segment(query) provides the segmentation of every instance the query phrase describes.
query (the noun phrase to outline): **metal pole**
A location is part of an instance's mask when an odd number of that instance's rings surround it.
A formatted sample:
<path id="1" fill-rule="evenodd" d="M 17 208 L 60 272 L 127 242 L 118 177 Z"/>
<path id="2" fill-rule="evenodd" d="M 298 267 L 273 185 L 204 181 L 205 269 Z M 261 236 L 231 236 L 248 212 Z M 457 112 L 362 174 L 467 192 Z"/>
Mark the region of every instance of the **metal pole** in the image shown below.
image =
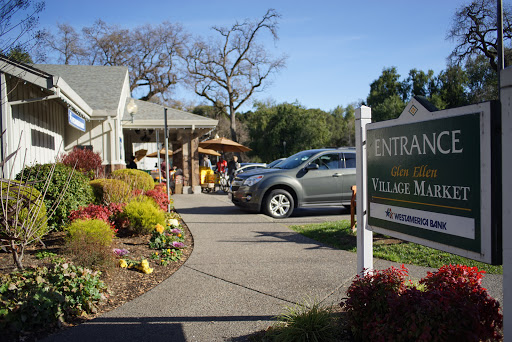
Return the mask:
<path id="1" fill-rule="evenodd" d="M 512 156 L 509 148 L 512 143 L 512 69 L 508 68 L 502 71 L 500 90 L 502 95 L 501 102 L 501 120 L 502 168 L 502 216 L 503 280 L 502 286 L 503 294 L 503 326 L 504 342 L 512 342 L 512 243 L 512 227 L 510 223 L 512 220 L 512 178 L 505 175 L 509 174 L 512 163 Z"/>
<path id="2" fill-rule="evenodd" d="M 168 135 L 167 114 L 167 108 L 164 108 L 164 127 L 165 131 L 164 135 L 165 137 L 165 150 L 166 170 L 165 170 L 167 194 L 167 195 L 170 200 L 170 189 L 169 168 L 169 163 L 168 142 Z M 170 212 L 170 204 L 168 204 L 168 207 L 167 211 Z"/>
<path id="3" fill-rule="evenodd" d="M 504 60 L 503 37 L 503 11 L 502 0 L 497 0 L 497 29 L 498 33 L 497 40 L 497 46 L 498 62 L 497 71 L 498 87 L 499 99 L 501 99 L 500 76 L 500 71 L 504 69 Z"/>
<path id="4" fill-rule="evenodd" d="M 161 149 L 159 145 L 159 131 L 157 128 L 155 133 L 156 135 L 157 157 L 158 159 L 158 165 L 159 183 L 161 183 L 162 176 L 161 167 L 160 149 Z"/>

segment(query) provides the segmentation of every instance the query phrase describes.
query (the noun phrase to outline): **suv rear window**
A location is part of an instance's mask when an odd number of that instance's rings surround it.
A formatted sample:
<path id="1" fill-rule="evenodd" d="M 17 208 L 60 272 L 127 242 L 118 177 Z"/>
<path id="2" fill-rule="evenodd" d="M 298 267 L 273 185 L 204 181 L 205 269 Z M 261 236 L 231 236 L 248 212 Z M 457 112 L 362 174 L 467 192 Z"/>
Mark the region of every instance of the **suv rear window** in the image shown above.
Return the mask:
<path id="1" fill-rule="evenodd" d="M 345 168 L 356 168 L 356 153 L 344 153 L 345 163 Z"/>

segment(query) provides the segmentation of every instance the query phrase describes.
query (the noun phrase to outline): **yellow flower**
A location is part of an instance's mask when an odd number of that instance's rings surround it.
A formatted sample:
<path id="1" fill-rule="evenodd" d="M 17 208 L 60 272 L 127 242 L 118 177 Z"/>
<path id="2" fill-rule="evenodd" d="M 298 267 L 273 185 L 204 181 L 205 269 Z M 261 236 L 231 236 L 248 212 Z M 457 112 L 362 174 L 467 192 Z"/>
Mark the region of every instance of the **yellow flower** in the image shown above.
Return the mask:
<path id="1" fill-rule="evenodd" d="M 167 253 L 170 253 L 170 249 L 167 249 Z"/>
<path id="2" fill-rule="evenodd" d="M 128 266 L 127 262 L 123 259 L 120 259 L 119 262 L 119 266 L 122 268 L 127 268 Z"/>
<path id="3" fill-rule="evenodd" d="M 181 237 L 182 235 L 183 234 L 178 234 L 178 237 Z"/>
<path id="4" fill-rule="evenodd" d="M 160 253 L 156 252 L 155 251 L 155 255 L 158 255 Z"/>
<path id="5" fill-rule="evenodd" d="M 164 231 L 164 227 L 162 225 L 158 224 L 157 224 L 155 228 L 158 233 L 162 234 Z"/>

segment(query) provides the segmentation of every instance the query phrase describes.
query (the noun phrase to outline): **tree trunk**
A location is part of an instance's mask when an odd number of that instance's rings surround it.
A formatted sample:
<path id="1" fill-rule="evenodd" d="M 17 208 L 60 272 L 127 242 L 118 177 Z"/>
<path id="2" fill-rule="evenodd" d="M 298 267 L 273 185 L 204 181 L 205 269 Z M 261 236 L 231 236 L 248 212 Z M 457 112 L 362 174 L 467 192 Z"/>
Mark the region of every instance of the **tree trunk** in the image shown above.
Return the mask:
<path id="1" fill-rule="evenodd" d="M 233 104 L 231 102 L 229 107 L 230 113 L 230 122 L 231 140 L 238 142 L 237 138 L 236 125 L 236 115 Z"/>
<path id="2" fill-rule="evenodd" d="M 19 270 L 22 270 L 23 268 L 22 262 L 23 254 L 23 252 L 20 256 L 18 253 L 18 246 L 15 245 L 14 240 L 11 240 L 11 245 L 10 247 L 12 254 L 14 262 Z"/>

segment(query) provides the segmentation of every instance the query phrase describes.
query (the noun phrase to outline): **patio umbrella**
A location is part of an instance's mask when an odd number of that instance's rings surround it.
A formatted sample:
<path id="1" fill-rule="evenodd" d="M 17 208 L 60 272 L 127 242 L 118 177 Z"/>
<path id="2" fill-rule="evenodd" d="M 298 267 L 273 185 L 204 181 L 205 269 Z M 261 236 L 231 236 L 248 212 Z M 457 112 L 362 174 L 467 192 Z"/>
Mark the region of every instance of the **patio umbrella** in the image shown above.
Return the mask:
<path id="1" fill-rule="evenodd" d="M 212 149 L 208 149 L 200 147 L 198 147 L 198 152 L 204 154 L 216 156 L 221 156 L 221 154 Z"/>
<path id="2" fill-rule="evenodd" d="M 199 153 L 211 155 L 216 156 L 221 156 L 221 154 L 215 151 L 216 150 L 201 148 L 203 147 L 198 147 L 198 151 Z M 182 152 L 182 149 L 180 148 L 174 151 L 173 150 L 173 154 L 177 154 Z"/>
<path id="3" fill-rule="evenodd" d="M 151 153 L 146 155 L 148 157 L 157 157 L 159 154 L 160 158 L 165 158 L 165 148 L 162 148 L 160 151 L 160 153 L 156 152 Z M 174 155 L 173 154 L 172 150 L 168 150 L 168 155 L 170 156 Z"/>
<path id="4" fill-rule="evenodd" d="M 247 147 L 229 139 L 221 137 L 223 138 L 217 138 L 205 141 L 199 143 L 199 147 L 216 150 L 216 151 L 229 152 L 244 152 L 251 151 L 251 149 Z"/>
<path id="5" fill-rule="evenodd" d="M 147 150 L 145 149 L 141 149 L 137 151 L 136 151 L 134 155 L 135 157 L 135 162 L 137 162 L 139 161 L 146 156 Z"/>

